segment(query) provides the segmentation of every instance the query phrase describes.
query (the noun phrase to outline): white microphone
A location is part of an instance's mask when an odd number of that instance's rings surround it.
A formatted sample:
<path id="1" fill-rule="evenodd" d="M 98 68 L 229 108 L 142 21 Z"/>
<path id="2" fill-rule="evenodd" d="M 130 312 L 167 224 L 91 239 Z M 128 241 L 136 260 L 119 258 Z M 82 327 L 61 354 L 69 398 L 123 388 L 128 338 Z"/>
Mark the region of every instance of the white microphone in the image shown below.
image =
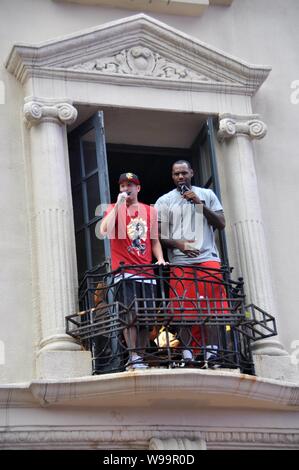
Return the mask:
<path id="1" fill-rule="evenodd" d="M 119 193 L 117 200 L 117 202 L 121 204 L 125 202 L 128 196 L 127 192 L 123 192 Z"/>

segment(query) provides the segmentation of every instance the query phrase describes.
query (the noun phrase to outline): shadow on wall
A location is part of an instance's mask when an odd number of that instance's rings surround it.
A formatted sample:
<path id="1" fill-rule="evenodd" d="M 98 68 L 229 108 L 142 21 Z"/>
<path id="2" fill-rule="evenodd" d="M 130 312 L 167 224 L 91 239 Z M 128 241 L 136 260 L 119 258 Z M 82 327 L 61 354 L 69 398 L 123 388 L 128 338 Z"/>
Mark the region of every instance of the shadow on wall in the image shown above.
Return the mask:
<path id="1" fill-rule="evenodd" d="M 0 104 L 5 104 L 5 86 L 3 81 L 1 79 L 0 81 Z"/>
<path id="2" fill-rule="evenodd" d="M 0 340 L 0 365 L 4 365 L 5 363 L 5 346 L 4 341 Z"/>

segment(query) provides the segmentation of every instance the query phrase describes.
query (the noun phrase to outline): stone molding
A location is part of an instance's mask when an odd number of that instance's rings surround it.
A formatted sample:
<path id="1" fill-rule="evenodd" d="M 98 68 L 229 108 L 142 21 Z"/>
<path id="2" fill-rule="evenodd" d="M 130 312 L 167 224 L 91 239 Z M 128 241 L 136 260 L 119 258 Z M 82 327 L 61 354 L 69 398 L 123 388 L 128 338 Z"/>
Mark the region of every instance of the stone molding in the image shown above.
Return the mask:
<path id="1" fill-rule="evenodd" d="M 297 449 L 299 444 L 299 433 L 295 424 L 295 418 L 289 419 L 291 411 L 298 414 L 299 404 L 299 390 L 298 385 L 239 374 L 211 371 L 155 371 L 117 373 L 106 376 L 87 377 L 59 380 L 40 380 L 29 383 L 5 385 L 0 386 L 0 409 L 9 419 L 10 413 L 14 416 L 20 416 L 19 424 L 14 418 L 13 428 L 0 426 L 0 448 L 31 449 L 161 449 L 207 449 Z M 166 406 L 170 416 L 179 408 L 183 411 L 187 398 L 189 405 L 194 400 L 194 409 L 199 411 L 202 406 L 209 406 L 210 410 L 226 410 L 226 416 L 231 416 L 233 411 L 238 414 L 240 410 L 259 414 L 258 422 L 263 424 L 263 414 L 265 414 L 267 424 L 252 428 L 252 424 L 235 424 L 225 419 L 222 426 L 216 422 L 202 424 L 197 420 L 193 423 L 183 423 L 179 420 L 167 422 L 163 418 L 155 420 L 145 420 L 146 424 L 130 422 L 131 411 L 138 407 L 153 418 L 153 408 L 160 416 L 155 404 L 162 409 Z M 283 424 L 279 428 L 268 421 L 270 410 L 281 413 Z M 87 416 L 96 409 L 100 417 L 102 412 L 105 419 L 89 425 Z M 68 421 L 69 409 L 74 415 L 78 406 L 85 422 Z M 112 413 L 111 420 L 107 421 L 106 411 L 117 409 L 127 417 L 120 421 Z M 51 413 L 56 413 L 58 409 L 67 416 L 58 424 L 52 424 Z M 31 414 L 30 426 L 26 424 L 26 413 Z M 221 399 L 216 403 L 217 395 Z"/>
<path id="2" fill-rule="evenodd" d="M 138 11 L 139 10 L 155 13 L 175 15 L 196 16 L 200 16 L 209 7 L 211 2 L 216 0 L 192 0 L 190 3 L 190 0 L 138 0 L 56 0 L 60 2 L 74 3 L 94 5 L 111 7 Z"/>
<path id="3" fill-rule="evenodd" d="M 191 16 L 201 16 L 207 8 L 214 5 L 229 6 L 232 4 L 233 0 L 158 0 L 151 1 L 153 0 L 55 0 L 64 3 L 76 3 L 84 5 L 93 5 L 113 7 L 132 10 L 139 10 L 157 13 L 178 15 Z"/>
<path id="4" fill-rule="evenodd" d="M 61 101 L 47 99 L 43 99 L 31 97 L 26 97 L 24 107 L 23 109 L 24 113 L 25 121 L 28 127 L 39 124 L 42 122 L 54 122 L 61 125 L 68 124 L 72 124 L 76 119 L 78 114 L 76 108 L 72 106 L 72 104 L 70 100 L 65 99 Z"/>
<path id="5" fill-rule="evenodd" d="M 211 448 L 215 448 L 216 446 L 223 449 L 228 448 L 244 448 L 244 444 L 248 448 L 284 448 L 286 445 L 290 448 L 297 448 L 299 443 L 299 433 L 287 432 L 284 433 L 280 432 L 265 432 L 261 430 L 257 431 L 236 430 L 232 431 L 214 431 L 202 432 L 203 437 Z"/>
<path id="6" fill-rule="evenodd" d="M 205 91 L 246 95 L 254 95 L 269 74 L 271 67 L 251 65 L 216 49 L 182 32 L 144 14 L 138 14 L 52 41 L 48 41 L 37 46 L 27 45 L 14 45 L 5 66 L 23 85 L 31 77 L 35 80 L 42 78 L 80 81 L 135 86 L 189 90 L 191 85 L 193 91 Z M 128 68 L 134 73 L 115 73 L 115 67 L 120 68 L 115 58 L 135 50 L 149 54 L 146 64 L 149 69 L 154 57 L 159 58 L 160 64 L 164 61 L 170 64 L 161 75 L 155 76 L 148 74 L 137 73 L 137 60 L 132 58 L 133 68 Z M 105 65 L 105 60 L 112 58 L 111 66 Z M 139 60 L 140 67 L 144 58 Z M 100 64 L 100 70 L 96 67 Z"/>
<path id="7" fill-rule="evenodd" d="M 152 438 L 149 443 L 149 449 L 152 450 L 206 450 L 206 442 L 202 439 L 196 440 L 192 440 L 188 438 L 181 438 L 173 437 L 169 439 Z"/>
<path id="8" fill-rule="evenodd" d="M 252 431 L 237 429 L 230 431 L 216 429 L 211 431 L 199 430 L 184 431 L 177 429 L 160 430 L 155 426 L 147 425 L 147 429 L 137 429 L 132 426 L 126 426 L 126 429 L 116 429 L 115 427 L 102 429 L 97 428 L 89 430 L 80 426 L 76 429 L 66 426 L 60 430 L 50 427 L 45 430 L 35 430 L 30 427 L 25 427 L 11 431 L 3 429 L 0 433 L 0 448 L 9 448 L 60 449 L 75 448 L 82 449 L 86 448 L 101 449 L 150 449 L 154 450 L 169 449 L 178 450 L 199 449 L 204 450 L 205 446 L 209 449 L 254 449 L 258 448 L 265 449 L 297 449 L 299 444 L 299 432 L 278 432 Z"/>
<path id="9" fill-rule="evenodd" d="M 266 135 L 267 131 L 267 127 L 265 123 L 260 120 L 260 116 L 256 114 L 252 115 L 235 115 L 227 113 L 219 114 L 219 124 L 218 137 L 220 141 L 234 137 L 240 135 L 246 135 L 252 139 L 262 139 Z"/>
<path id="10" fill-rule="evenodd" d="M 138 10 L 147 11 L 155 13 L 162 13 L 168 15 L 201 16 L 204 13 L 206 9 L 214 5 L 229 6 L 233 3 L 233 0 L 193 0 L 191 3 L 190 0 L 154 0 L 156 1 L 148 0 L 55 0 L 62 3 L 78 3 L 82 5 L 101 5 L 131 10 Z"/>

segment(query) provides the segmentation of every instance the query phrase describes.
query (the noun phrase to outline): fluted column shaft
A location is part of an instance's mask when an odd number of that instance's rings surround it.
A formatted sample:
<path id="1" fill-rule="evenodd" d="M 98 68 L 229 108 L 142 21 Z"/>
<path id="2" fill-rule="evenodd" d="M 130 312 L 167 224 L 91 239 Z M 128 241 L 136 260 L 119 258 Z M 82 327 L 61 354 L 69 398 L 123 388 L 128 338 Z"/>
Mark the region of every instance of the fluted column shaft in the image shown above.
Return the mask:
<path id="1" fill-rule="evenodd" d="M 223 114 L 220 117 L 218 136 L 219 140 L 223 142 L 223 150 L 226 158 L 224 163 L 227 183 L 228 199 L 230 218 L 229 222 L 232 228 L 237 257 L 238 267 L 244 279 L 247 297 L 248 300 L 276 317 L 276 311 L 273 293 L 270 267 L 263 224 L 254 159 L 253 139 L 260 139 L 265 136 L 267 129 L 265 124 L 260 120 L 258 115 L 242 116 Z M 287 355 L 283 347 L 277 339 L 257 342 L 255 347 L 256 353 L 274 355 Z"/>
<path id="2" fill-rule="evenodd" d="M 74 122 L 77 116 L 77 111 L 67 100 L 59 101 L 44 100 L 31 97 L 25 100 L 24 111 L 25 119 L 30 130 L 30 145 L 31 165 L 33 188 L 33 211 L 36 243 L 37 279 L 42 335 L 40 350 L 75 350 L 80 348 L 71 337 L 65 334 L 65 315 L 75 312 L 76 308 L 77 275 L 75 253 L 75 247 L 69 166 L 67 150 L 66 125 Z"/>

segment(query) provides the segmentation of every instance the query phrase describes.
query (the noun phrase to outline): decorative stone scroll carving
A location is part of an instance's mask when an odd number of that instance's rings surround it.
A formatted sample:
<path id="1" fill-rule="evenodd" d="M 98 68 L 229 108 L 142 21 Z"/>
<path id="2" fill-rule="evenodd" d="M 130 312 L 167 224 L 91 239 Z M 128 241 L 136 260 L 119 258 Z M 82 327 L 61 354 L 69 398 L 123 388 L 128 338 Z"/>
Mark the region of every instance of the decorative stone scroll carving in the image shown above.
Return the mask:
<path id="1" fill-rule="evenodd" d="M 233 137 L 239 134 L 244 134 L 248 136 L 253 139 L 260 139 L 264 137 L 267 132 L 267 128 L 266 124 L 259 119 L 259 115 L 246 116 L 238 115 L 233 115 L 225 113 L 219 116 L 219 127 L 218 136 L 219 140 Z"/>
<path id="2" fill-rule="evenodd" d="M 62 102 L 53 100 L 33 99 L 29 98 L 28 102 L 25 98 L 24 111 L 25 121 L 30 128 L 32 125 L 39 124 L 41 121 L 46 122 L 55 122 L 62 125 L 65 124 L 72 124 L 76 120 L 77 116 L 77 110 L 66 100 Z"/>
<path id="3" fill-rule="evenodd" d="M 191 440 L 187 438 L 173 438 L 167 439 L 151 438 L 149 445 L 149 449 L 152 450 L 206 450 L 206 443 L 203 439 L 197 440 Z"/>
<path id="4" fill-rule="evenodd" d="M 211 79 L 201 74 L 199 74 L 179 64 L 170 61 L 146 47 L 136 46 L 129 49 L 121 51 L 113 56 L 101 58 L 71 67 L 75 70 L 92 71 L 101 73 L 126 74 L 142 76 L 148 76 L 160 78 L 175 79 L 194 79 L 203 82 L 211 82 Z"/>

